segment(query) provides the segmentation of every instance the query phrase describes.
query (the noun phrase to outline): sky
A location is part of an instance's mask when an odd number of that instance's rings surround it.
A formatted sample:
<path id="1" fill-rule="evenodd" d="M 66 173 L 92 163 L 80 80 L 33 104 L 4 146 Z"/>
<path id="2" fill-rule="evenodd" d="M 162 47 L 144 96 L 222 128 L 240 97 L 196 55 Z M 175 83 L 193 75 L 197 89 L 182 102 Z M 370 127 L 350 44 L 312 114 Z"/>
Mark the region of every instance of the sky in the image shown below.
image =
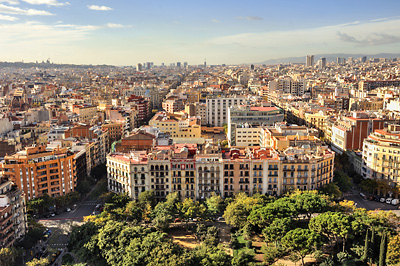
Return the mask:
<path id="1" fill-rule="evenodd" d="M 190 1 L 154 0 L 0 0 L 0 61 L 17 61 L 32 62 L 50 59 L 53 63 L 94 64 L 107 64 L 125 66 L 132 66 L 138 63 L 149 62 L 156 64 L 176 62 L 187 62 L 191 65 L 203 63 L 205 58 L 208 64 L 233 64 L 256 63 L 275 58 L 332 53 L 357 53 L 367 54 L 400 52 L 400 1 L 338 0 L 257 0 L 212 0 Z"/>

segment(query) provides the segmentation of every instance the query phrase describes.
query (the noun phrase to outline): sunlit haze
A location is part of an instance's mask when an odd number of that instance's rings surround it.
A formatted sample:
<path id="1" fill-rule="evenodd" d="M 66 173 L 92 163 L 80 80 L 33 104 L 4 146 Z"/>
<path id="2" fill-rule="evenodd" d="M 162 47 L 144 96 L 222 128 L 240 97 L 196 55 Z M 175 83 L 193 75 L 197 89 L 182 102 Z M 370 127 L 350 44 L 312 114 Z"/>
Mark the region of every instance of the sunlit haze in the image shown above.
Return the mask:
<path id="1" fill-rule="evenodd" d="M 328 53 L 362 53 L 366 54 L 398 52 L 400 38 L 399 31 L 400 19 L 398 15 L 400 8 L 400 1 L 220 1 L 143 1 L 99 0 L 0 0 L 0 44 L 1 54 L 0 61 L 14 61 L 35 62 L 49 59 L 56 63 L 132 65 L 142 62 L 151 61 L 157 64 L 181 61 L 191 64 L 201 64 L 205 58 L 208 64 L 229 64 L 256 63 L 275 58 Z"/>

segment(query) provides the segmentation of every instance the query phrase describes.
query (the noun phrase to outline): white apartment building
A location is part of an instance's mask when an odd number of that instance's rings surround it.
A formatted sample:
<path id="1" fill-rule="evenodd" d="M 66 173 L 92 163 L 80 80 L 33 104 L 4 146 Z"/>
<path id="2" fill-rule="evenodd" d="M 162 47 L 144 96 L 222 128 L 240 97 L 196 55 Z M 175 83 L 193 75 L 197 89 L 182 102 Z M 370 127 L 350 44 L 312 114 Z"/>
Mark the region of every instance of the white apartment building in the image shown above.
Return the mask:
<path id="1" fill-rule="evenodd" d="M 212 126 L 222 127 L 224 123 L 227 123 L 227 115 L 228 111 L 227 109 L 232 106 L 237 106 L 245 103 L 247 99 L 245 97 L 241 97 L 237 96 L 238 97 L 214 98 L 208 98 L 206 99 L 207 117 L 207 124 L 208 124 Z"/>
<path id="2" fill-rule="evenodd" d="M 129 154 L 120 154 L 114 153 L 107 156 L 107 160 L 108 190 L 117 193 L 127 193 L 131 199 L 138 199 L 139 194 L 144 191 L 150 189 L 148 173 L 149 173 L 148 169 L 147 158 L 146 152 L 139 151 L 141 152 L 133 152 Z"/>

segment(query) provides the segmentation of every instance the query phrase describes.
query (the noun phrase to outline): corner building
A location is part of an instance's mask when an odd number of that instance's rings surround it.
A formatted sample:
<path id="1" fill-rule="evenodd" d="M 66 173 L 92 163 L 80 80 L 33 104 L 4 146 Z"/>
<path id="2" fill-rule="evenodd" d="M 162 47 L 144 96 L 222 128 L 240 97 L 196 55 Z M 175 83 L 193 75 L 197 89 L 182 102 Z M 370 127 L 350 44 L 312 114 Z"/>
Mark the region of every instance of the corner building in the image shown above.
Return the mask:
<path id="1" fill-rule="evenodd" d="M 29 200 L 47 194 L 53 197 L 64 195 L 74 191 L 77 183 L 76 176 L 76 168 L 74 158 L 74 153 L 65 148 L 59 148 L 52 150 L 47 150 L 45 145 L 36 147 L 29 147 L 10 156 L 5 156 L 3 166 L 2 164 L 4 178 L 12 181 L 24 192 L 26 200 Z"/>

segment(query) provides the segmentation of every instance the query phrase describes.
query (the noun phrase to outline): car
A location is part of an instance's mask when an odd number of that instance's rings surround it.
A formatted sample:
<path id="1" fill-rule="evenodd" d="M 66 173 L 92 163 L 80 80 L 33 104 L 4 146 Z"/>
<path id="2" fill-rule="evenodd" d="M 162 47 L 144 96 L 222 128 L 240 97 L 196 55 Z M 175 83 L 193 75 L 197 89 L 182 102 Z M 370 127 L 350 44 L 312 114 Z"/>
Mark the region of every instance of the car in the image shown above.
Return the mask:
<path id="1" fill-rule="evenodd" d="M 72 209 L 68 208 L 67 207 L 66 212 L 71 212 L 71 210 Z"/>
<path id="2" fill-rule="evenodd" d="M 59 215 L 60 213 L 61 212 L 57 211 L 56 210 L 55 215 Z"/>
<path id="3" fill-rule="evenodd" d="M 220 221 L 224 221 L 225 220 L 224 217 L 218 217 L 218 219 L 216 220 Z"/>
<path id="4" fill-rule="evenodd" d="M 55 213 L 51 213 L 50 216 L 53 217 L 55 216 Z"/>
<path id="5" fill-rule="evenodd" d="M 374 201 L 379 202 L 380 200 L 381 199 L 377 196 L 374 196 Z"/>
<path id="6" fill-rule="evenodd" d="M 44 217 L 46 218 L 50 218 L 50 214 L 45 214 Z"/>
<path id="7" fill-rule="evenodd" d="M 395 206 L 399 204 L 399 199 L 393 199 L 391 203 L 391 204 Z"/>
<path id="8" fill-rule="evenodd" d="M 173 221 L 176 223 L 178 223 L 182 221 L 178 218 L 177 218 Z"/>
<path id="9" fill-rule="evenodd" d="M 386 199 L 382 197 L 381 199 L 380 197 L 380 202 L 383 203 L 387 200 Z"/>
<path id="10" fill-rule="evenodd" d="M 386 201 L 387 204 L 391 204 L 393 199 L 391 198 L 387 198 Z"/>

